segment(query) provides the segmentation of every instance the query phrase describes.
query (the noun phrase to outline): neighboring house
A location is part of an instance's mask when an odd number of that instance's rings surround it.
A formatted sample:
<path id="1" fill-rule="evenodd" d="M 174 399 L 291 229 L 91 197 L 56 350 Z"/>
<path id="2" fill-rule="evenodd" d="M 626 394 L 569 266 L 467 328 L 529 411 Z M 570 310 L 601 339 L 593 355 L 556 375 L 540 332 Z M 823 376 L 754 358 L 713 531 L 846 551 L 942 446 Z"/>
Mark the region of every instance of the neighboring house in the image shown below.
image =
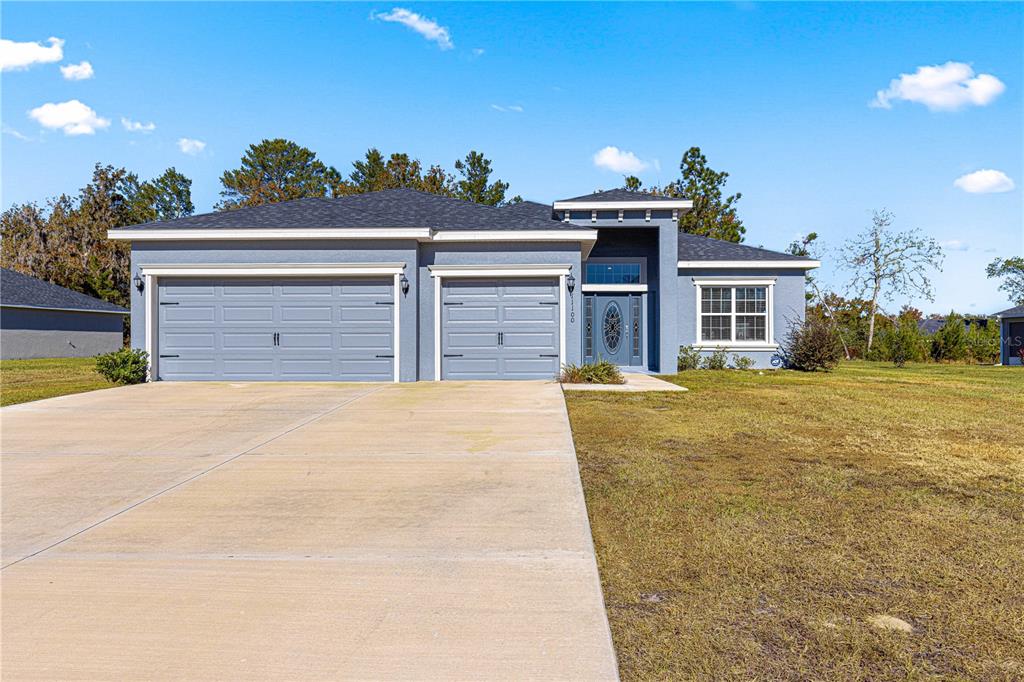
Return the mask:
<path id="1" fill-rule="evenodd" d="M 128 310 L 112 304 L 9 269 L 0 269 L 0 357 L 7 359 L 43 358 L 52 357 L 87 357 L 116 350 L 123 345 L 123 319 Z"/>
<path id="2" fill-rule="evenodd" d="M 674 373 L 679 346 L 722 347 L 767 366 L 790 322 L 804 317 L 804 272 L 819 265 L 815 260 L 679 233 L 676 219 L 692 205 L 690 201 L 615 190 L 544 204 L 525 202 L 498 209 L 403 188 L 334 199 L 303 199 L 111 230 L 109 237 L 132 242 L 132 343 L 151 352 L 152 377 L 168 380 L 336 380 L 549 379 L 564 365 L 604 358 L 620 365 Z"/>
<path id="3" fill-rule="evenodd" d="M 930 336 L 933 335 L 945 326 L 947 317 L 930 318 L 919 320 L 918 325 L 919 330 L 922 334 Z M 975 325 L 981 328 L 987 328 L 988 322 L 988 318 L 980 317 L 966 317 L 962 320 L 966 331 L 969 331 L 971 326 Z"/>
<path id="4" fill-rule="evenodd" d="M 1000 363 L 1004 365 L 1023 365 L 1019 352 L 1024 346 L 1024 304 L 1000 312 L 995 315 L 1000 324 Z"/>

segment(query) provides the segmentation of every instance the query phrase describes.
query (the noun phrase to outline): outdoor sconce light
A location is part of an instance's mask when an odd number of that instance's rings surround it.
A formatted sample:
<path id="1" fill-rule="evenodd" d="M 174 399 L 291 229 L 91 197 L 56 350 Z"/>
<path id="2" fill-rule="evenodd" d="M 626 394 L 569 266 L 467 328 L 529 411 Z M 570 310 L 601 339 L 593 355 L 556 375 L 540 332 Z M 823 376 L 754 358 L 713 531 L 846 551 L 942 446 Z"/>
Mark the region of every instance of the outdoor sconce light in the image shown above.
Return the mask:
<path id="1" fill-rule="evenodd" d="M 571 273 L 566 276 L 566 285 L 568 290 L 570 294 L 574 291 L 576 281 L 574 276 Z"/>
<path id="2" fill-rule="evenodd" d="M 402 273 L 399 282 L 403 295 L 407 295 L 410 287 L 410 282 L 404 273 Z"/>
<path id="3" fill-rule="evenodd" d="M 144 291 L 145 285 L 143 278 L 137 273 L 136 273 L 133 279 L 134 286 L 140 293 Z"/>

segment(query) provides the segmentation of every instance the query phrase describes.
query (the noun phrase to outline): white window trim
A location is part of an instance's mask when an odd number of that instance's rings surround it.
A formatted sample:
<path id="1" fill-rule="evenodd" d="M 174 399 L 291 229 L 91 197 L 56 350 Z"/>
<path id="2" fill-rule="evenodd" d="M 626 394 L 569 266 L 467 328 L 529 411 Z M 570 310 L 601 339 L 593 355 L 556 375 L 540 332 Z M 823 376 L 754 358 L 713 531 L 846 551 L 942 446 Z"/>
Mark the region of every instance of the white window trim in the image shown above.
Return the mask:
<path id="1" fill-rule="evenodd" d="M 400 262 L 386 263 L 350 264 L 223 264 L 217 265 L 191 264 L 143 265 L 140 269 L 145 282 L 144 297 L 146 304 L 145 333 L 145 349 L 149 356 L 148 370 L 149 380 L 153 381 L 159 374 L 158 336 L 156 329 L 156 317 L 159 313 L 159 303 L 158 298 L 160 277 L 247 277 L 260 276 L 278 278 L 320 276 L 370 276 L 391 275 L 393 279 L 394 313 L 393 332 L 393 382 L 399 382 L 401 365 L 400 342 L 401 294 L 399 282 L 407 264 Z"/>
<path id="2" fill-rule="evenodd" d="M 684 269 L 703 268 L 732 268 L 755 269 L 774 269 L 797 268 L 806 270 L 820 267 L 821 262 L 817 260 L 786 260 L 764 261 L 743 260 L 695 261 L 680 261 L 676 264 L 678 268 Z"/>
<path id="3" fill-rule="evenodd" d="M 695 293 L 695 342 L 693 347 L 699 350 L 775 350 L 779 347 L 774 338 L 774 287 L 776 278 L 693 278 Z M 724 341 L 702 341 L 702 318 L 701 291 L 703 287 L 766 287 L 766 341 L 762 342 L 738 341 L 734 340 Z M 735 318 L 738 314 L 735 309 L 734 293 L 731 305 L 731 334 L 735 334 Z"/>
<path id="4" fill-rule="evenodd" d="M 434 281 L 434 381 L 442 381 L 442 307 L 443 283 L 446 278 L 466 278 L 489 277 L 511 278 L 520 277 L 557 277 L 559 293 L 559 367 L 564 366 L 566 355 L 566 276 L 571 272 L 572 264 L 540 265 L 523 264 L 519 265 L 465 265 L 427 266 Z"/>

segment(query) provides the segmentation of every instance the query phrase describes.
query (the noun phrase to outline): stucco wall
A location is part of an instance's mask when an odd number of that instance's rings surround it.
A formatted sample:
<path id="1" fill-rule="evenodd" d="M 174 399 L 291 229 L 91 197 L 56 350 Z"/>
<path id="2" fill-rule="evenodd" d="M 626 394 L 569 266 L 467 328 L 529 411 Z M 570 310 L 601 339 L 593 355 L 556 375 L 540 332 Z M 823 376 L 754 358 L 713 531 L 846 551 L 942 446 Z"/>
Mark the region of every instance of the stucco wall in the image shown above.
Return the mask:
<path id="1" fill-rule="evenodd" d="M 0 359 L 19 359 L 61 357 L 88 357 L 117 350 L 123 344 L 123 319 L 122 315 L 96 313 L 2 307 L 0 311 Z"/>
<path id="2" fill-rule="evenodd" d="M 360 240 L 350 241 L 328 240 L 261 241 L 257 242 L 207 241 L 201 242 L 135 242 L 132 249 L 132 274 L 138 273 L 143 265 L 194 264 L 325 264 L 401 262 L 406 264 L 406 275 L 410 282 L 410 291 L 402 299 L 399 312 L 401 345 L 399 374 L 402 381 L 415 381 L 417 377 L 417 355 L 415 351 L 417 338 L 417 242 L 413 240 Z M 145 325 L 146 315 L 145 296 L 133 288 L 131 292 L 131 335 L 133 347 L 143 348 L 145 343 Z"/>
<path id="3" fill-rule="evenodd" d="M 497 242 L 484 244 L 470 243 L 427 244 L 421 245 L 417 281 L 419 296 L 419 375 L 422 380 L 434 380 L 435 338 L 434 340 L 436 281 L 428 269 L 432 265 L 571 265 L 577 284 L 571 295 L 566 291 L 566 310 L 561 311 L 566 321 L 566 363 L 579 364 L 582 356 L 581 307 L 582 303 L 580 246 L 578 242 L 532 243 Z"/>
<path id="4" fill-rule="evenodd" d="M 785 339 L 792 323 L 803 321 L 805 311 L 805 276 L 803 270 L 785 269 L 737 269 L 694 268 L 678 270 L 679 347 L 698 344 L 698 322 L 697 289 L 694 279 L 719 277 L 728 278 L 774 279 L 774 306 L 772 316 L 774 343 L 779 344 Z M 732 349 L 727 345 L 723 345 L 731 360 L 733 354 L 750 357 L 758 368 L 771 368 L 770 360 L 777 350 L 773 349 L 760 350 Z M 701 353 L 708 356 L 714 350 L 705 350 Z"/>
<path id="5" fill-rule="evenodd" d="M 1017 348 L 1024 342 L 1024 334 L 1013 334 L 1011 328 L 1011 322 L 1014 326 L 1015 330 L 1019 330 L 1019 325 L 1024 325 L 1024 317 L 1018 317 L 1016 318 L 1005 318 L 1000 320 L 1000 345 L 1001 363 L 1004 365 L 1021 365 L 1021 361 L 1016 352 Z"/>

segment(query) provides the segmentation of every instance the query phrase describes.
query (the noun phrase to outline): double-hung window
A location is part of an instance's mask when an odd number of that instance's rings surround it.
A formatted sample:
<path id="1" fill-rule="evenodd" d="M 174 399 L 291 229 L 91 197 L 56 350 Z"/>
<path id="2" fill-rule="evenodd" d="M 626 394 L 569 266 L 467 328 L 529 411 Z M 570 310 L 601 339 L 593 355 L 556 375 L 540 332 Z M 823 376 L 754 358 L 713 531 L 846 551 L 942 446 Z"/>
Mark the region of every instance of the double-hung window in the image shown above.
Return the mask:
<path id="1" fill-rule="evenodd" d="M 770 315 L 772 286 L 770 282 L 718 282 L 709 280 L 697 282 L 699 309 L 698 331 L 700 343 L 704 345 L 769 345 L 773 343 Z"/>

